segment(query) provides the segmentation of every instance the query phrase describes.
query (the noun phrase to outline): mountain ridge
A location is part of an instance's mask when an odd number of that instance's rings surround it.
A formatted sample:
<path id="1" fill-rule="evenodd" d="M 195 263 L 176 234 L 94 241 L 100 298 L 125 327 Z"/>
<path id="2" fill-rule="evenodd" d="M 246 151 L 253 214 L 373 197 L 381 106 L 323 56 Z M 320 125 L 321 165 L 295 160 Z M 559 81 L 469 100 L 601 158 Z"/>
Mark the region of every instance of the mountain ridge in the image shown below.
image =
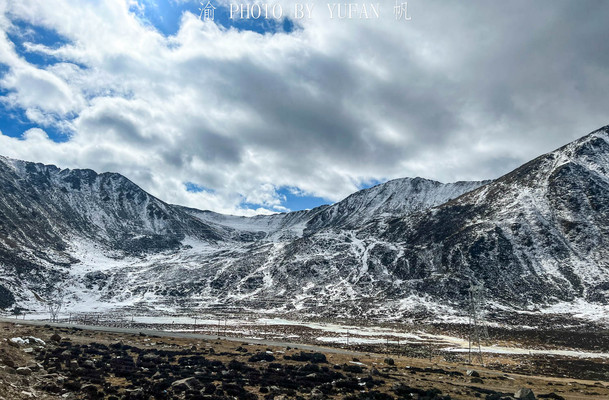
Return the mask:
<path id="1" fill-rule="evenodd" d="M 603 260 L 608 243 L 609 226 L 605 219 L 609 214 L 608 204 L 609 184 L 609 127 L 604 127 L 556 150 L 543 155 L 499 178 L 489 185 L 474 190 L 420 217 L 415 221 L 407 221 L 403 224 L 397 223 L 392 234 L 403 237 L 414 247 L 430 243 L 455 251 L 464 248 L 480 250 L 480 254 L 467 254 L 461 259 L 450 260 L 451 254 L 441 250 L 436 252 L 444 268 L 466 270 L 474 276 L 490 272 L 480 264 L 493 262 L 489 249 L 484 248 L 484 243 L 495 242 L 496 256 L 511 258 L 506 264 L 516 269 L 518 275 L 510 271 L 484 280 L 495 293 L 502 291 L 537 293 L 536 301 L 556 299 L 570 301 L 579 295 L 591 299 L 607 300 L 604 288 L 609 264 Z M 536 269 L 532 259 L 543 262 L 550 273 L 541 274 Z M 593 197 L 600 192 L 585 185 L 603 185 L 601 198 Z M 581 208 L 592 199 L 596 202 L 582 215 Z M 536 291 L 531 290 L 530 280 L 535 281 Z M 599 170 L 604 174 L 599 180 Z M 508 249 L 501 249 L 499 242 Z M 511 282 L 504 282 L 507 275 Z M 467 245 L 467 241 L 479 240 Z M 491 283 L 502 281 L 498 286 Z M 578 228 L 579 238 L 574 233 Z M 590 156 L 597 158 L 591 161 Z"/>
<path id="2" fill-rule="evenodd" d="M 609 125 L 529 162 L 492 181 L 443 184 L 422 178 L 400 178 L 357 192 L 339 202 L 309 210 L 267 216 L 239 217 L 169 205 L 114 177 L 31 166 L 21 181 L 0 162 L 0 262 L 7 273 L 0 281 L 0 295 L 8 290 L 15 298 L 14 302 L 34 309 L 37 305 L 27 290 L 52 291 L 54 282 L 62 282 L 68 290 L 71 307 L 119 308 L 126 305 L 148 309 L 160 304 L 178 311 L 227 306 L 284 314 L 340 316 L 369 316 L 440 315 L 458 317 L 466 302 L 469 284 L 482 283 L 493 312 L 551 309 L 557 305 L 608 304 L 609 298 L 609 240 Z M 36 226 L 25 210 L 33 209 L 57 224 L 38 239 L 28 227 Z M 64 245 L 45 252 L 41 246 L 28 247 L 32 240 L 63 240 Z M 91 210 L 101 210 L 108 216 L 109 226 L 87 219 Z M 50 193 L 62 206 L 50 207 L 39 194 Z M 115 207 L 124 211 L 128 224 L 115 224 Z M 84 208 L 75 207 L 65 196 L 92 202 Z M 23 204 L 15 200 L 20 192 Z M 111 200 L 112 208 L 103 204 Z"/>

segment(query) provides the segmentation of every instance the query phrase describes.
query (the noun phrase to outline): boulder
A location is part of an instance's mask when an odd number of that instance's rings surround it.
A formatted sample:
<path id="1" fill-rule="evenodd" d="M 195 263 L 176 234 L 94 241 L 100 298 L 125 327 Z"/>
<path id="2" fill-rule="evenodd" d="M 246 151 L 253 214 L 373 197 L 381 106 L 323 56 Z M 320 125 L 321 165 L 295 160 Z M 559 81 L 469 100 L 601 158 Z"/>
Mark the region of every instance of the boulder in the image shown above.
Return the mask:
<path id="1" fill-rule="evenodd" d="M 275 357 L 273 355 L 266 352 L 259 352 L 248 359 L 249 362 L 257 362 L 264 361 L 268 362 L 275 361 Z"/>
<path id="2" fill-rule="evenodd" d="M 216 390 L 216 386 L 212 383 L 208 383 L 203 390 L 203 393 L 206 394 L 210 395 L 214 393 Z"/>
<path id="3" fill-rule="evenodd" d="M 40 364 L 33 362 L 31 362 L 26 365 L 31 371 L 36 372 L 41 370 L 42 368 Z"/>
<path id="4" fill-rule="evenodd" d="M 514 395 L 515 399 L 527 400 L 535 400 L 536 398 L 532 390 L 527 388 L 520 388 Z"/>
<path id="5" fill-rule="evenodd" d="M 356 373 L 362 373 L 363 371 L 363 370 L 362 366 L 358 365 L 348 364 L 346 364 L 342 367 L 345 372 Z"/>
<path id="6" fill-rule="evenodd" d="M 201 384 L 200 383 L 196 378 L 190 377 L 189 378 L 185 378 L 174 382 L 170 386 L 176 391 L 178 391 L 197 390 L 201 388 Z"/>
<path id="7" fill-rule="evenodd" d="M 161 358 L 162 357 L 158 354 L 152 353 L 147 353 L 143 355 L 142 358 L 144 361 L 153 362 L 159 362 Z"/>
<path id="8" fill-rule="evenodd" d="M 32 374 L 32 370 L 30 368 L 26 367 L 20 367 L 16 369 L 17 374 L 25 376 L 29 376 Z"/>
<path id="9" fill-rule="evenodd" d="M 325 355 L 317 352 L 313 353 L 307 353 L 302 351 L 298 354 L 295 354 L 291 356 L 286 356 L 283 358 L 290 359 L 296 361 L 308 362 L 317 363 L 327 363 L 327 359 Z"/>
<path id="10" fill-rule="evenodd" d="M 11 359 L 6 358 L 2 360 L 2 363 L 7 366 L 13 368 L 17 367 L 16 366 L 15 362 Z"/>
<path id="11" fill-rule="evenodd" d="M 321 400 L 325 398 L 325 396 L 323 392 L 319 389 L 318 388 L 314 388 L 311 392 L 311 399 Z"/>

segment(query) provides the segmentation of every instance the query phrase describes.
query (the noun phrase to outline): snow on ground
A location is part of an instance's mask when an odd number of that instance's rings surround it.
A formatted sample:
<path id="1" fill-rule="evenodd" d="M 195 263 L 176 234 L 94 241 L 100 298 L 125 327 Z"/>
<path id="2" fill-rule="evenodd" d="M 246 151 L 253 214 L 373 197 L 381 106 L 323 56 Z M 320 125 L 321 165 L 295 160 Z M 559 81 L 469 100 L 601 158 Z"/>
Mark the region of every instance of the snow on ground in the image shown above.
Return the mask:
<path id="1" fill-rule="evenodd" d="M 303 322 L 277 318 L 259 318 L 248 320 L 231 320 L 221 321 L 217 319 L 198 319 L 196 324 L 205 325 L 216 325 L 233 327 L 240 326 L 278 326 L 285 325 L 306 327 L 327 335 L 317 335 L 316 340 L 322 342 L 340 344 L 391 344 L 410 344 L 434 342 L 443 346 L 445 351 L 456 352 L 468 352 L 468 340 L 450 336 L 429 334 L 419 331 L 415 333 L 386 328 L 374 327 L 360 327 L 349 325 Z M 533 349 L 498 346 L 482 346 L 482 352 L 501 354 L 546 354 L 587 358 L 609 358 L 609 353 L 601 353 L 566 350 Z M 165 324 L 173 322 L 177 323 L 190 324 L 194 323 L 194 319 L 186 317 L 166 318 L 142 317 L 135 317 L 134 320 L 144 323 Z"/>
<path id="2" fill-rule="evenodd" d="M 220 323 L 224 327 L 224 319 L 214 319 L 209 317 L 196 319 L 192 317 L 186 316 L 168 316 L 164 317 L 146 316 L 134 316 L 132 319 L 133 322 L 153 325 L 157 324 L 162 325 L 173 324 L 194 325 L 195 323 L 198 325 L 216 325 Z M 233 324 L 234 320 L 231 320 L 231 323 L 229 325 L 233 326 L 236 324 Z"/>
<path id="3" fill-rule="evenodd" d="M 324 323 L 303 322 L 278 318 L 229 319 L 216 318 L 210 317 L 205 317 L 196 319 L 196 325 L 223 326 L 233 327 L 246 326 L 297 326 L 309 328 L 317 331 L 334 334 L 342 334 L 354 336 L 381 337 L 389 336 L 393 338 L 399 338 L 410 339 L 416 341 L 423 341 L 426 335 L 420 332 L 417 334 L 409 332 L 399 331 L 394 329 L 371 327 L 360 327 L 349 325 L 344 325 Z M 181 324 L 188 325 L 195 325 L 195 320 L 193 317 L 183 316 L 154 317 L 146 316 L 133 316 L 133 322 L 155 325 Z"/>
<path id="4" fill-rule="evenodd" d="M 225 319 L 209 316 L 196 319 L 196 330 L 206 329 L 210 330 L 219 329 L 223 335 L 246 335 L 245 339 L 259 338 L 263 332 L 265 337 L 279 338 L 284 340 L 299 339 L 301 336 L 293 334 L 282 335 L 272 330 L 275 326 L 291 326 L 308 328 L 314 330 L 313 336 L 318 342 L 350 345 L 363 344 L 418 344 L 433 343 L 441 346 L 444 351 L 459 353 L 468 352 L 468 340 L 452 336 L 431 334 L 418 331 L 412 332 L 396 329 L 376 327 L 360 327 L 351 325 L 305 322 L 277 318 Z M 523 355 L 538 354 L 586 358 L 609 358 L 609 353 L 601 353 L 571 350 L 522 348 L 493 345 L 480 347 L 484 353 Z M 187 316 L 135 316 L 123 318 L 125 322 L 131 322 L 149 325 L 154 329 L 154 325 L 158 325 L 160 330 L 163 326 L 171 325 L 191 325 L 195 328 L 195 319 Z M 49 315 L 45 313 L 27 314 L 27 319 L 39 320 L 48 319 Z M 165 329 L 174 332 L 189 332 L 193 330 L 181 328 L 175 329 Z M 67 316 L 61 316 L 60 320 L 67 320 Z M 261 331 L 268 330 L 268 334 Z"/>
<path id="5" fill-rule="evenodd" d="M 535 349 L 529 349 L 495 346 L 482 346 L 482 352 L 485 353 L 506 354 L 517 355 L 517 354 L 524 355 L 532 355 L 536 354 L 543 355 L 555 355 L 572 357 L 583 358 L 609 358 L 609 353 L 603 353 L 587 352 L 571 350 L 552 350 L 545 349 L 541 350 Z M 454 347 L 452 348 L 443 348 L 444 351 L 463 353 L 469 351 L 468 348 L 458 347 Z"/>
<path id="6" fill-rule="evenodd" d="M 548 314 L 572 314 L 574 317 L 583 319 L 588 321 L 609 323 L 609 305 L 602 305 L 589 303 L 582 299 L 577 299 L 571 302 L 561 302 L 540 310 L 541 313 Z"/>
<path id="7" fill-rule="evenodd" d="M 81 261 L 70 266 L 70 273 L 73 275 L 84 275 L 87 273 L 97 271 L 105 271 L 123 268 L 128 265 L 132 264 L 138 260 L 135 258 L 112 258 L 106 248 L 91 241 L 75 238 L 70 241 L 72 248 L 72 256 Z"/>
<path id="8" fill-rule="evenodd" d="M 393 345 L 410 343 L 412 344 L 417 343 L 421 343 L 416 341 L 404 341 L 390 340 L 379 338 L 364 338 L 360 337 L 340 336 L 321 336 L 316 338 L 317 341 L 328 343 L 345 344 L 349 345 L 358 344 L 386 344 L 388 343 Z"/>
<path id="9" fill-rule="evenodd" d="M 294 321 L 285 319 L 275 318 L 270 319 L 263 318 L 259 319 L 257 323 L 271 325 L 288 325 L 301 326 L 320 331 L 337 334 L 344 334 L 358 336 L 389 336 L 416 340 L 419 341 L 423 340 L 423 333 L 421 332 L 415 333 L 400 331 L 394 329 L 375 327 L 361 327 L 350 325 L 344 325 L 324 323 L 317 323 Z"/>

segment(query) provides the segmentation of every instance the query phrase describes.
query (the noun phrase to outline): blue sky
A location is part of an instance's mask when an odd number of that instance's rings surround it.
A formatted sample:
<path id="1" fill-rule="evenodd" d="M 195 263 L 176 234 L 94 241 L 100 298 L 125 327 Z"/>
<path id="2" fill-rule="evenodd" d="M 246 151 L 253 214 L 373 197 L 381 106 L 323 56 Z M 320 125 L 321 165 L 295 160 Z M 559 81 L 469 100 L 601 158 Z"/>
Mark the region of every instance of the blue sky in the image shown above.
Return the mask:
<path id="1" fill-rule="evenodd" d="M 155 1 L 147 1 L 141 2 L 144 6 L 143 10 L 133 6 L 131 10 L 142 19 L 143 23 L 150 24 L 165 35 L 175 35 L 179 28 L 181 17 L 184 12 L 190 12 L 200 16 L 199 8 L 204 7 L 198 2 L 191 1 L 187 2 L 178 2 L 170 0 L 159 0 Z M 291 32 L 294 27 L 293 23 L 287 18 L 280 22 L 276 22 L 270 19 L 230 19 L 230 14 L 229 9 L 225 6 L 211 2 L 215 8 L 214 13 L 214 22 L 227 28 L 234 27 L 241 30 L 249 30 L 263 34 L 268 32 L 273 33 L 279 31 Z M 207 4 L 207 0 L 203 3 Z"/>
<path id="2" fill-rule="evenodd" d="M 152 194 L 168 202 L 225 213 L 247 215 L 298 210 L 338 201 L 356 191 L 390 179 L 418 176 L 443 182 L 496 178 L 527 161 L 609 123 L 606 110 L 609 99 L 609 28 L 605 16 L 609 14 L 609 1 L 590 0 L 583 6 L 567 0 L 511 1 L 508 13 L 503 3 L 475 0 L 466 3 L 437 0 L 409 0 L 409 21 L 395 19 L 385 2 L 379 19 L 329 19 L 325 2 L 314 0 L 316 11 L 311 19 L 230 21 L 224 1 L 217 0 L 215 22 L 200 21 L 198 1 L 170 0 L 96 0 L 75 2 L 70 0 L 17 0 L 0 3 L 0 154 L 70 168 L 84 168 L 121 173 Z M 294 0 L 279 0 L 285 10 L 294 9 Z"/>
<path id="3" fill-rule="evenodd" d="M 55 31 L 20 20 L 13 21 L 14 29 L 7 32 L 8 39 L 14 44 L 17 54 L 25 59 L 29 63 L 44 68 L 58 62 L 57 58 L 26 51 L 24 44 L 33 42 L 45 45 L 51 47 L 56 47 L 67 44 L 68 40 L 58 35 Z M 24 109 L 12 106 L 5 101 L 0 101 L 0 129 L 4 135 L 15 137 L 21 137 L 26 130 L 33 128 L 41 126 L 30 120 L 27 116 Z M 69 132 L 62 131 L 55 126 L 46 126 L 45 128 L 49 136 L 53 141 L 62 142 L 68 140 Z M 9 67 L 5 64 L 0 63 L 0 76 L 3 76 L 10 71 Z M 0 87 L 0 99 L 5 99 L 10 92 L 9 90 Z"/>
<path id="4" fill-rule="evenodd" d="M 31 64 L 43 68 L 50 66 L 61 61 L 55 57 L 26 50 L 25 43 L 34 43 L 54 48 L 70 44 L 70 40 L 60 35 L 55 31 L 16 18 L 13 22 L 14 29 L 6 34 L 15 47 L 17 54 Z M 183 12 L 189 12 L 200 15 L 199 8 L 200 4 L 192 2 L 185 2 L 181 3 L 169 0 L 141 1 L 142 7 L 131 7 L 130 11 L 135 14 L 142 24 L 153 27 L 165 36 L 175 35 L 179 29 Z M 26 131 L 32 128 L 43 128 L 51 140 L 58 143 L 69 141 L 70 132 L 60 129 L 54 125 L 41 125 L 32 121 L 27 117 L 24 109 L 17 107 L 12 107 L 5 101 L 0 103 L 0 131 L 7 136 L 21 138 Z M 214 22 L 226 28 L 235 28 L 260 33 L 293 32 L 294 25 L 288 17 L 279 22 L 267 19 L 230 19 L 229 11 L 226 7 L 216 4 L 215 17 Z M 277 197 L 281 200 L 279 211 L 284 209 L 293 211 L 313 208 L 325 204 L 331 204 L 330 200 L 312 195 L 308 195 L 297 188 L 282 187 L 277 190 Z M 192 182 L 184 182 L 185 188 L 190 193 L 214 193 L 214 189 Z M 254 209 L 258 209 L 266 205 L 248 202 L 244 196 L 243 207 Z M 4 75 L 9 70 L 6 65 L 0 64 L 0 74 Z M 4 98 L 9 91 L 0 88 L 0 98 Z"/>

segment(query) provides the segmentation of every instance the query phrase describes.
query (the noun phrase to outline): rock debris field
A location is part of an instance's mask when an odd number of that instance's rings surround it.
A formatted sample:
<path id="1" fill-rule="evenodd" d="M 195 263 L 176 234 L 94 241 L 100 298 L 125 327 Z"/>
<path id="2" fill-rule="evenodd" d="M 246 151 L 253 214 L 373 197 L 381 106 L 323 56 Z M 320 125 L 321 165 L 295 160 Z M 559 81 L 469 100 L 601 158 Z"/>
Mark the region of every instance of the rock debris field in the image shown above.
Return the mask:
<path id="1" fill-rule="evenodd" d="M 432 360 L 368 352 L 337 353 L 331 349 L 322 352 L 306 351 L 300 349 L 222 340 L 199 340 L 183 338 L 159 337 L 141 334 L 122 334 L 83 330 L 75 328 L 36 327 L 5 322 L 0 324 L 0 399 L 216 399 L 272 399 L 276 400 L 299 399 L 343 399 L 348 400 L 435 399 L 605 399 L 609 398 L 609 382 L 535 375 L 535 370 L 526 371 L 529 375 L 514 374 L 506 358 L 502 361 L 508 367 L 503 371 L 497 360 L 488 360 L 492 368 L 437 359 Z"/>

